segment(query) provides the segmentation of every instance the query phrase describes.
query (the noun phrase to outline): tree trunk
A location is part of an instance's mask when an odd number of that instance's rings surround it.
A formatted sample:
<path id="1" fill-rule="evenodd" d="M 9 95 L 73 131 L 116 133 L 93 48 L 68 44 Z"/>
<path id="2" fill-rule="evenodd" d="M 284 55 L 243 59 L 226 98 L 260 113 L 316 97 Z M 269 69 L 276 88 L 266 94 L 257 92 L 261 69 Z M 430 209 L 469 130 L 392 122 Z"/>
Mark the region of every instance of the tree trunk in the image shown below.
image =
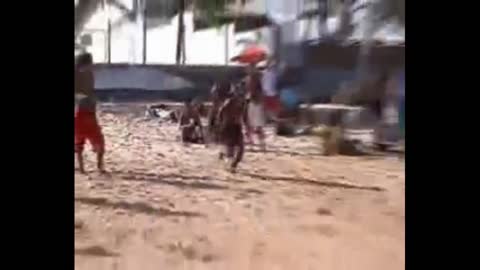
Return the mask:
<path id="1" fill-rule="evenodd" d="M 84 26 L 91 17 L 98 9 L 102 3 L 101 1 L 93 0 L 80 0 L 76 6 L 75 7 L 75 11 L 74 18 L 75 22 L 74 29 L 74 35 L 75 39 L 76 39 L 83 29 Z"/>
<path id="2" fill-rule="evenodd" d="M 143 32 L 143 64 L 146 64 L 147 60 L 147 16 L 146 1 L 148 0 L 143 0 L 141 1 L 142 5 L 142 14 Z"/>
<path id="3" fill-rule="evenodd" d="M 343 40 L 348 37 L 351 33 L 353 29 L 352 24 L 352 15 L 350 11 L 351 9 L 351 0 L 345 0 L 342 5 L 340 13 L 340 25 L 337 33 L 337 37 L 341 40 Z"/>
<path id="4" fill-rule="evenodd" d="M 317 0 L 318 4 L 319 14 L 319 38 L 321 38 L 325 36 L 328 32 L 328 27 L 327 23 L 328 15 L 328 0 Z"/>
<path id="5" fill-rule="evenodd" d="M 227 24 L 223 27 L 225 27 L 225 41 L 225 65 L 228 65 L 229 63 L 229 31 L 230 29 L 229 24 Z"/>
<path id="6" fill-rule="evenodd" d="M 112 37 L 112 29 L 110 16 L 108 14 L 107 29 L 107 40 L 108 38 L 107 45 L 107 60 L 110 65 L 111 63 L 111 54 L 112 40 L 111 35 Z"/>
<path id="7" fill-rule="evenodd" d="M 110 11 L 110 7 L 106 0 L 105 0 L 104 5 L 104 11 L 106 12 L 107 18 L 107 59 L 107 63 L 110 64 L 111 64 L 111 51 L 112 39 L 111 37 L 112 33 L 112 29 Z"/>
<path id="8" fill-rule="evenodd" d="M 178 1 L 179 5 L 178 28 L 177 32 L 177 36 L 176 57 L 176 63 L 177 65 L 181 63 L 181 62 L 185 62 L 184 58 L 182 61 L 182 55 L 185 56 L 184 49 L 184 20 L 185 0 L 180 0 Z"/>

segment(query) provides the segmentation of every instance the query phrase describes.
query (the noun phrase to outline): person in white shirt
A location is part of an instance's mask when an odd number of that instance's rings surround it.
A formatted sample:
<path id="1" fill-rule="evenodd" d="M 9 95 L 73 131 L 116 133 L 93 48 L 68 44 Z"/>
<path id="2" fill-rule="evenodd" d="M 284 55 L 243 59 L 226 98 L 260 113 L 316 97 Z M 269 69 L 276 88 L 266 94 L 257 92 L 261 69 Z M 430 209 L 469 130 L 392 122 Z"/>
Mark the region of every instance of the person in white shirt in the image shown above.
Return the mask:
<path id="1" fill-rule="evenodd" d="M 270 58 L 267 63 L 267 66 L 263 73 L 262 78 L 262 88 L 264 100 L 264 105 L 267 112 L 268 113 L 276 119 L 278 113 L 280 109 L 279 95 L 277 89 L 277 83 L 278 77 L 275 62 L 276 61 Z"/>

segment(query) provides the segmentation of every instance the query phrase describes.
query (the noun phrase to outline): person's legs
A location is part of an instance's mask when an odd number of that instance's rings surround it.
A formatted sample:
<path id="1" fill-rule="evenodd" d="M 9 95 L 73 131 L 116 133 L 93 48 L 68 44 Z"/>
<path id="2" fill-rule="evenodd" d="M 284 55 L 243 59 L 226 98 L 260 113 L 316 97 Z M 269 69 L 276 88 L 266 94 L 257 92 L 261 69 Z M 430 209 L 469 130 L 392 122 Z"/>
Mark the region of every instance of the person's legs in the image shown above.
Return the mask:
<path id="1" fill-rule="evenodd" d="M 259 140 L 260 144 L 263 144 L 263 137 L 261 134 L 264 130 L 260 127 L 263 127 L 265 123 L 265 117 L 262 104 L 257 102 L 251 102 L 249 103 L 248 114 L 248 123 L 249 123 L 247 127 L 247 139 L 251 141 L 251 136 L 252 132 L 257 135 L 257 136 Z"/>
<path id="2" fill-rule="evenodd" d="M 181 134 L 182 142 L 185 143 L 190 143 L 192 142 L 192 138 L 194 127 L 190 126 L 186 126 L 181 129 Z"/>
<path id="3" fill-rule="evenodd" d="M 196 142 L 202 144 L 207 143 L 206 139 L 202 131 L 202 127 L 200 125 L 196 125 L 195 128 L 195 134 L 194 134 Z"/>
<path id="4" fill-rule="evenodd" d="M 265 134 L 264 130 L 265 129 L 261 126 L 255 128 L 255 132 L 259 140 L 260 145 L 261 149 L 261 150 L 265 152 L 266 150 Z"/>
<path id="5" fill-rule="evenodd" d="M 76 137 L 75 140 L 75 149 L 76 157 L 78 164 L 80 173 L 84 174 L 85 172 L 84 165 L 83 152 L 85 141 L 86 140 L 82 139 Z"/>
<path id="6" fill-rule="evenodd" d="M 86 141 L 85 130 L 84 117 L 81 113 L 74 117 L 74 126 L 75 140 L 74 144 L 76 157 L 79 167 L 79 171 L 83 174 L 85 173 L 84 164 L 83 154 L 84 146 Z"/>
<path id="7" fill-rule="evenodd" d="M 96 152 L 97 156 L 97 169 L 102 173 L 106 172 L 105 171 L 104 162 L 104 151 L 102 150 L 103 151 L 98 151 Z"/>
<path id="8" fill-rule="evenodd" d="M 83 150 L 83 146 L 86 140 L 88 140 L 97 156 L 97 168 L 101 173 L 105 172 L 104 162 L 105 146 L 105 140 L 103 136 L 102 130 L 97 120 L 96 116 L 94 112 L 84 112 L 75 127 L 78 134 L 76 141 L 76 146 L 78 147 L 77 158 L 81 159 L 83 164 L 83 159 L 84 158 L 80 157 Z"/>
<path id="9" fill-rule="evenodd" d="M 219 155 L 219 159 L 222 160 L 224 159 L 225 155 L 228 151 L 228 127 L 223 125 L 217 127 L 218 133 L 218 141 L 221 145 Z"/>
<path id="10" fill-rule="evenodd" d="M 218 142 L 218 135 L 216 131 L 216 111 L 215 107 L 212 107 L 209 113 L 208 118 L 208 135 L 211 141 Z"/>
<path id="11" fill-rule="evenodd" d="M 232 124 L 228 125 L 226 130 L 225 131 L 226 136 L 225 137 L 225 146 L 226 154 L 228 158 L 233 158 L 234 154 L 235 142 L 235 134 L 234 125 L 230 125 Z"/>
<path id="12" fill-rule="evenodd" d="M 97 158 L 97 168 L 101 173 L 105 172 L 104 161 L 105 146 L 104 137 L 102 132 L 100 126 L 97 125 L 90 139 L 90 143 L 92 144 L 93 150 L 96 154 Z"/>
<path id="13" fill-rule="evenodd" d="M 243 137 L 241 129 L 241 127 L 238 127 L 237 135 L 236 150 L 235 156 L 232 162 L 231 167 L 231 171 L 234 173 L 238 165 L 241 161 L 243 157 L 244 153 L 244 144 Z"/>
<path id="14" fill-rule="evenodd" d="M 248 144 L 254 144 L 252 136 L 253 130 L 251 123 L 251 116 L 252 118 L 251 111 L 251 103 L 252 102 L 248 101 L 247 102 L 245 105 L 243 120 L 244 119 L 245 132 L 246 142 Z"/>

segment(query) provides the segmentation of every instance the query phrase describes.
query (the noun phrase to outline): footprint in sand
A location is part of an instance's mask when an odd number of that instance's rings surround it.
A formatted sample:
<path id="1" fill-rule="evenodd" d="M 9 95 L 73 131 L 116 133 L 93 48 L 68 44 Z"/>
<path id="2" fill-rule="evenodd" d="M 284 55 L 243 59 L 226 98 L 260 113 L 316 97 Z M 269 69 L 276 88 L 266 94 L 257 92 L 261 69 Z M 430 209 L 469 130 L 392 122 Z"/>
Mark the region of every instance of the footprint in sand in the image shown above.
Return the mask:
<path id="1" fill-rule="evenodd" d="M 101 246 L 91 246 L 89 247 L 79 248 L 75 248 L 75 255 L 87 256 L 106 257 L 118 257 L 119 255 L 118 253 L 110 251 Z"/>
<path id="2" fill-rule="evenodd" d="M 297 228 L 300 230 L 306 232 L 310 232 L 317 233 L 324 236 L 331 238 L 335 236 L 339 233 L 337 229 L 334 226 L 326 224 L 320 224 L 316 225 L 302 225 Z"/>
<path id="3" fill-rule="evenodd" d="M 126 229 L 128 230 L 124 230 L 116 231 L 114 235 L 114 244 L 116 248 L 118 248 L 130 238 L 134 235 L 135 235 L 136 231 L 133 229 Z"/>
<path id="4" fill-rule="evenodd" d="M 192 244 L 185 244 L 181 242 L 176 242 L 178 243 L 171 243 L 165 246 L 158 246 L 159 249 L 165 249 L 167 252 L 172 253 L 179 253 L 184 257 L 189 260 L 194 260 L 200 258 L 197 251 L 193 246 Z"/>
<path id="5" fill-rule="evenodd" d="M 219 257 L 213 254 L 206 254 L 202 256 L 201 261 L 205 263 L 208 263 L 219 259 Z"/>
<path id="6" fill-rule="evenodd" d="M 316 212 L 318 215 L 323 216 L 331 216 L 333 215 L 331 211 L 332 210 L 328 210 L 330 209 L 320 207 L 320 208 L 317 209 Z"/>
<path id="7" fill-rule="evenodd" d="M 263 242 L 257 242 L 253 247 L 251 252 L 252 256 L 262 256 L 264 253 L 265 248 L 266 244 Z"/>
<path id="8" fill-rule="evenodd" d="M 385 196 L 381 196 L 374 198 L 372 201 L 373 204 L 377 205 L 381 205 L 388 204 L 388 200 L 389 201 L 387 197 Z"/>

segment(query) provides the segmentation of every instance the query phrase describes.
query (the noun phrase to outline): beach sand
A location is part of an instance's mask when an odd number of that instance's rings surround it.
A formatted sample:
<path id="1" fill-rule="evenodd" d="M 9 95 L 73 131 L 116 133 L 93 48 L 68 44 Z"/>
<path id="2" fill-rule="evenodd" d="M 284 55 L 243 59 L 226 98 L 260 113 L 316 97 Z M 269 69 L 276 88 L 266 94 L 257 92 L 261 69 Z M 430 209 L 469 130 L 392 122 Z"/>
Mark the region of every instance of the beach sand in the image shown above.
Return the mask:
<path id="1" fill-rule="evenodd" d="M 107 144 L 106 166 L 111 175 L 103 176 L 94 171 L 94 155 L 88 151 L 86 159 L 88 177 L 75 172 L 75 269 L 80 270 L 113 269 L 233 269 L 312 269 L 399 270 L 405 268 L 405 188 L 404 161 L 397 157 L 368 157 L 322 156 L 318 138 L 305 137 L 289 138 L 276 137 L 269 132 L 267 153 L 260 153 L 248 147 L 243 161 L 236 174 L 228 173 L 226 164 L 218 162 L 218 146 L 183 145 L 179 142 L 176 124 L 161 124 L 156 120 L 144 120 L 142 105 L 103 107 L 100 117 Z"/>

